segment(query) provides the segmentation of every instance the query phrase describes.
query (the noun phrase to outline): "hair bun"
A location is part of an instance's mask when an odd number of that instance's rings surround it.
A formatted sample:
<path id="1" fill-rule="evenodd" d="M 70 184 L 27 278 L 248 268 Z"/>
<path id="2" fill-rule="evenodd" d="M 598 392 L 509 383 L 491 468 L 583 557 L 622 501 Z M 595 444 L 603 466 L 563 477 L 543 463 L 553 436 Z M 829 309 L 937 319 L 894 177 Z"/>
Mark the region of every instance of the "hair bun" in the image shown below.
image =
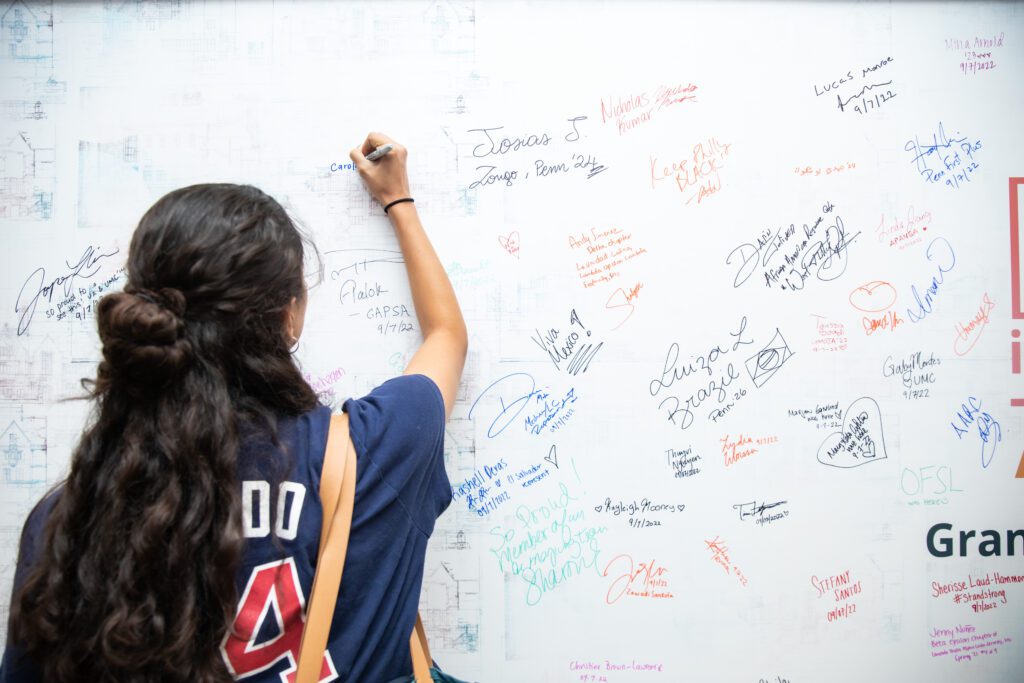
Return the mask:
<path id="1" fill-rule="evenodd" d="M 97 307 L 99 334 L 103 347 L 104 364 L 118 384 L 135 394 L 144 394 L 163 387 L 184 372 L 192 362 L 192 346 L 184 336 L 185 324 L 183 318 L 186 302 L 183 293 L 176 289 L 165 288 L 156 291 L 138 290 L 113 293 L 103 297 Z"/>

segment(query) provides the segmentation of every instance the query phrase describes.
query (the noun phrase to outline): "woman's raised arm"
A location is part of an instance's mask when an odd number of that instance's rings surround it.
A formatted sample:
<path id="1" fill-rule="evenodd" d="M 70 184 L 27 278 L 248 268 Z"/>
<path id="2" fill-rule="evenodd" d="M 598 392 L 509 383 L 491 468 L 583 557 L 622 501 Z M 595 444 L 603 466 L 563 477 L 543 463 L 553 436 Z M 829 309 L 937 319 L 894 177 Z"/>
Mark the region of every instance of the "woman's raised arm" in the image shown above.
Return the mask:
<path id="1" fill-rule="evenodd" d="M 413 202 L 403 202 L 390 207 L 388 214 L 397 236 L 408 274 L 414 305 L 424 341 L 408 364 L 404 374 L 422 374 L 431 378 L 438 386 L 444 399 L 446 417 L 451 413 L 465 361 L 468 344 L 467 330 L 451 283 L 426 234 Z M 410 197 L 406 168 L 407 149 L 381 133 L 369 133 L 362 146 L 351 150 L 350 155 L 372 196 L 385 207 L 394 200 Z M 368 161 L 365 156 L 383 144 L 393 144 L 393 151 L 376 161 Z"/>

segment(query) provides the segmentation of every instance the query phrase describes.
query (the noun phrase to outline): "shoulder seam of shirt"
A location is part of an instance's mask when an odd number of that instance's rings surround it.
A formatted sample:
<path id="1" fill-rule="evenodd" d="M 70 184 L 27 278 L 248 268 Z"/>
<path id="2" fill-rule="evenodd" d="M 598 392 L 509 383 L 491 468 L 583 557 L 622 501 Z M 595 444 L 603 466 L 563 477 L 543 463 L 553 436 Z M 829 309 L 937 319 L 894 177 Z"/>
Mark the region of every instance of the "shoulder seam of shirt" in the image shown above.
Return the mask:
<path id="1" fill-rule="evenodd" d="M 394 487 L 384 474 L 384 472 L 373 458 L 367 453 L 366 444 L 362 443 L 362 439 L 353 434 L 349 433 L 352 438 L 352 443 L 355 447 L 355 452 L 356 458 L 362 457 L 367 459 L 367 463 L 373 466 L 375 471 L 385 485 L 393 491 L 394 495 L 394 500 L 406 515 L 416 528 L 422 534 L 425 539 L 430 539 L 429 533 L 422 529 L 417 521 L 415 516 L 401 499 L 397 488 Z"/>
<path id="2" fill-rule="evenodd" d="M 425 538 L 429 540 L 430 534 L 420 527 L 415 517 L 401 499 L 400 492 L 387 478 L 383 470 L 369 454 L 360 435 L 356 435 L 350 428 L 350 435 L 357 452 L 357 457 L 363 456 L 374 468 L 381 480 L 395 495 L 395 500 L 406 514 L 412 524 Z M 418 381 L 423 381 L 433 389 L 433 393 L 440 401 L 442 424 L 439 433 L 443 439 L 444 429 L 444 404 L 440 389 L 432 379 L 420 372 L 408 375 L 401 375 L 397 377 L 419 377 Z M 342 403 L 343 409 L 348 400 L 359 401 L 357 397 L 351 397 Z M 431 455 L 438 442 L 436 437 L 431 447 Z M 441 455 L 443 461 L 443 451 Z"/>

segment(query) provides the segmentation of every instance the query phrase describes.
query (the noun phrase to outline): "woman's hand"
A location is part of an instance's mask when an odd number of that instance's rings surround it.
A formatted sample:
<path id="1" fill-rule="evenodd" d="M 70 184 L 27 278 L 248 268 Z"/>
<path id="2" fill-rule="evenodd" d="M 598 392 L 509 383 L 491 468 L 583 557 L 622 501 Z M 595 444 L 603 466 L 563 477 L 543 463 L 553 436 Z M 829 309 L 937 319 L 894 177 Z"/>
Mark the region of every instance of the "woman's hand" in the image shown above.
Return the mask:
<path id="1" fill-rule="evenodd" d="M 355 164 L 363 181 L 371 195 L 383 206 L 397 199 L 410 196 L 406 167 L 407 152 L 406 148 L 382 133 L 371 131 L 362 145 L 351 150 L 350 157 Z M 384 144 L 393 144 L 393 150 L 376 161 L 368 161 L 365 156 Z"/>

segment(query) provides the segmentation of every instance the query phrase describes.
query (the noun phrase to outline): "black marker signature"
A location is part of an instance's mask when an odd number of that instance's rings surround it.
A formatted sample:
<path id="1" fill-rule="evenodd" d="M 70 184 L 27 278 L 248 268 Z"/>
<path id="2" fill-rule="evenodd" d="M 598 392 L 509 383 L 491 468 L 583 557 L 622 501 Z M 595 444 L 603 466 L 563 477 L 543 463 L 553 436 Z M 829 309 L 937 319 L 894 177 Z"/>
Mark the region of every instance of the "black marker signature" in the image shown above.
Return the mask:
<path id="1" fill-rule="evenodd" d="M 733 257 L 738 253 L 742 262 L 734 280 L 734 288 L 737 288 L 748 280 L 758 267 L 767 267 L 769 262 L 781 248 L 797 235 L 796 225 L 791 223 L 787 229 L 777 228 L 773 234 L 768 228 L 757 237 L 756 243 L 745 243 L 732 250 L 725 261 L 727 265 L 731 264 Z M 811 227 L 804 223 L 802 230 L 804 244 L 811 239 L 824 219 L 819 216 Z"/>
<path id="2" fill-rule="evenodd" d="M 801 262 L 804 272 L 801 277 L 806 280 L 806 273 L 811 267 L 818 265 L 815 273 L 817 278 L 822 281 L 831 281 L 842 275 L 847 267 L 846 250 L 860 235 L 859 231 L 851 236 L 847 236 L 841 217 L 836 216 L 835 223 L 827 228 L 825 239 L 812 245 L 811 251 L 806 252 Z"/>
<path id="3" fill-rule="evenodd" d="M 384 255 L 377 258 L 363 258 L 343 267 L 331 270 L 331 281 L 337 280 L 346 270 L 353 269 L 356 275 L 360 274 L 360 266 L 364 272 L 368 270 L 368 265 L 376 263 L 403 264 L 404 260 L 401 251 L 382 249 L 354 248 L 356 249 L 341 249 L 331 250 L 323 252 L 324 257 L 331 254 L 344 254 L 354 252 L 366 252 Z"/>
<path id="4" fill-rule="evenodd" d="M 26 332 L 31 322 L 40 299 L 44 298 L 47 303 L 51 302 L 56 286 L 63 285 L 64 297 L 71 295 L 73 291 L 74 279 L 77 277 L 85 279 L 92 277 L 99 271 L 98 263 L 103 259 L 113 256 L 120 251 L 116 248 L 110 253 L 98 253 L 95 247 L 89 246 L 75 264 L 65 262 L 70 271 L 46 284 L 46 273 L 44 268 L 40 267 L 34 270 L 26 280 L 19 293 L 15 307 L 15 313 L 19 314 L 17 332 L 19 336 Z"/>
<path id="5" fill-rule="evenodd" d="M 757 504 L 755 500 L 748 503 L 734 504 L 732 508 L 738 509 L 741 521 L 748 517 L 759 516 L 763 516 L 764 512 L 770 509 L 787 503 L 787 501 L 784 500 L 773 503 L 765 503 Z"/>
<path id="6" fill-rule="evenodd" d="M 874 88 L 891 85 L 893 81 L 891 80 L 886 82 L 877 84 L 868 84 L 860 91 L 849 98 L 844 102 L 841 96 L 837 95 L 838 103 L 838 107 L 840 111 L 844 111 L 844 108 L 852 101 L 862 96 L 867 91 Z"/>
<path id="7" fill-rule="evenodd" d="M 709 378 L 713 376 L 713 364 L 722 356 L 729 352 L 729 344 L 725 350 L 718 345 L 709 349 L 707 353 L 692 359 L 687 365 L 680 367 L 678 362 L 680 349 L 678 343 L 674 342 L 668 348 L 661 376 L 650 381 L 648 387 L 651 397 L 657 396 L 661 389 L 667 389 L 675 382 L 686 378 L 701 371 L 705 372 Z M 738 331 L 728 333 L 736 339 L 731 346 L 731 351 L 735 352 L 743 345 L 752 344 L 753 340 L 742 340 L 747 324 L 747 319 L 744 315 L 740 321 Z"/>

